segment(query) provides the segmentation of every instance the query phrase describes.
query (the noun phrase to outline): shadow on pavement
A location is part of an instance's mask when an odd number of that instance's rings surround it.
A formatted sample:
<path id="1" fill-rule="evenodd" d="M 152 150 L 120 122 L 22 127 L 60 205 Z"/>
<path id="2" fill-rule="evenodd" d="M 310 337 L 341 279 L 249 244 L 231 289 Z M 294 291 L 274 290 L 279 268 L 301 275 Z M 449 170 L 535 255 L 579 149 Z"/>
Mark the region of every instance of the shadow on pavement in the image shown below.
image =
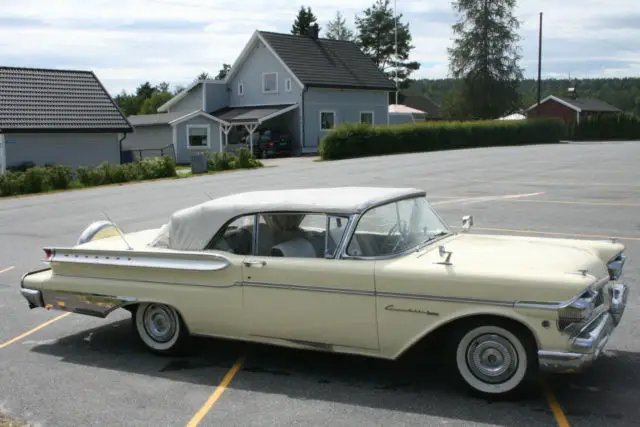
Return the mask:
<path id="1" fill-rule="evenodd" d="M 228 388 L 243 391 L 284 395 L 294 399 L 323 401 L 365 407 L 500 425 L 513 425 L 514 420 L 521 420 L 528 425 L 556 425 L 545 398 L 534 389 L 531 396 L 515 402 L 494 402 L 469 396 L 465 390 L 454 384 L 453 377 L 444 371 L 435 353 L 416 362 L 413 356 L 396 362 L 353 356 L 294 350 L 269 346 L 206 338 L 193 338 L 192 356 L 177 358 L 155 356 L 144 349 L 135 336 L 128 318 L 59 339 L 55 342 L 39 345 L 33 348 L 33 352 L 56 357 L 55 363 L 68 363 L 164 378 L 171 380 L 216 387 L 207 369 L 230 369 L 241 354 L 247 356 L 241 372 L 233 380 Z"/>

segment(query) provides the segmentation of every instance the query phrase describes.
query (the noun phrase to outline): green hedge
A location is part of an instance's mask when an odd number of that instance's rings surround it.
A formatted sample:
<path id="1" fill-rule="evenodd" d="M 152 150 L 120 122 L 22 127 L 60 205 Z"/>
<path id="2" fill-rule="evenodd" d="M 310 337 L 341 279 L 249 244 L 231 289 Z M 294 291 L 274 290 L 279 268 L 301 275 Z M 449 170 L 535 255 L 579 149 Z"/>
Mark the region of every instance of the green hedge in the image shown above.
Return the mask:
<path id="1" fill-rule="evenodd" d="M 223 152 L 207 153 L 207 165 L 209 171 L 223 171 L 237 169 L 249 169 L 263 167 L 263 164 L 252 156 L 250 150 L 243 148 L 236 154 L 229 152 Z"/>
<path id="2" fill-rule="evenodd" d="M 581 119 L 580 123 L 574 128 L 572 138 L 576 140 L 636 140 L 640 139 L 640 118 L 638 117 L 626 114 L 614 115 L 593 116 L 585 119 Z"/>
<path id="3" fill-rule="evenodd" d="M 522 145 L 541 143 L 558 143 L 565 134 L 565 126 L 560 119 L 542 118 L 512 121 L 508 121 L 434 122 L 411 123 L 398 125 L 371 126 L 366 124 L 344 123 L 331 130 L 320 142 L 319 153 L 323 159 L 329 160 L 389 154 L 435 151 L 442 150 L 480 147 Z"/>
<path id="4" fill-rule="evenodd" d="M 78 167 L 74 169 L 67 166 L 53 165 L 30 167 L 23 171 L 10 171 L 0 175 L 0 197 L 38 193 L 55 190 L 62 190 L 70 188 L 89 187 L 111 184 L 178 176 L 177 175 L 175 164 L 171 157 L 166 156 L 140 160 L 122 165 L 114 165 L 106 163 L 93 167 Z"/>

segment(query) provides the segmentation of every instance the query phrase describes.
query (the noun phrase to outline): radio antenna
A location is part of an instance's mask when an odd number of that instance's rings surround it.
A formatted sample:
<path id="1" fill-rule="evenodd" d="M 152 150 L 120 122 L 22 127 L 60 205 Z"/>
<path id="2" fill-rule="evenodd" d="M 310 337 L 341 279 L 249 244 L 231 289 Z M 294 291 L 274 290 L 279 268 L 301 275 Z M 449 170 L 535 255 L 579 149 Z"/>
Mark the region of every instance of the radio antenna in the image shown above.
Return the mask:
<path id="1" fill-rule="evenodd" d="M 109 217 L 105 212 L 102 212 L 104 216 L 108 219 L 108 221 L 112 223 L 116 229 L 122 239 L 129 250 L 133 250 L 133 248 L 127 241 L 124 235 L 121 230 Z"/>

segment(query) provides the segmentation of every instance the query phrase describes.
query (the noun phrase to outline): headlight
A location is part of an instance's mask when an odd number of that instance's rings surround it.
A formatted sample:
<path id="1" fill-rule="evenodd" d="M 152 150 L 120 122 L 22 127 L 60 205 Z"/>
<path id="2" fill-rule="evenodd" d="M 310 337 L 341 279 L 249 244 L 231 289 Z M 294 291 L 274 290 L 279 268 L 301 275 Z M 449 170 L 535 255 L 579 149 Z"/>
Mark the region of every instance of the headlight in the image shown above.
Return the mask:
<path id="1" fill-rule="evenodd" d="M 617 280 L 621 276 L 624 264 L 626 260 L 625 255 L 621 252 L 612 259 L 607 265 L 608 270 L 609 274 L 611 280 Z"/>
<path id="2" fill-rule="evenodd" d="M 558 327 L 563 331 L 573 324 L 581 324 L 590 318 L 596 306 L 600 292 L 593 290 L 588 290 L 570 305 L 559 310 L 559 316 Z"/>

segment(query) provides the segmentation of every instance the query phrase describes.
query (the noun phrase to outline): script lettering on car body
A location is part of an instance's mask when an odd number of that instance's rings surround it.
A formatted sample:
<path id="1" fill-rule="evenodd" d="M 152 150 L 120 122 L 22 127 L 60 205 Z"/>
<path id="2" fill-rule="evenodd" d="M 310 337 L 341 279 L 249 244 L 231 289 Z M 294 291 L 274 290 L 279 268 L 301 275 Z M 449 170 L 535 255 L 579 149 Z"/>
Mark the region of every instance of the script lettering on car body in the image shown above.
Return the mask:
<path id="1" fill-rule="evenodd" d="M 385 310 L 392 311 L 406 312 L 424 314 L 432 316 L 439 316 L 439 313 L 430 311 L 431 310 L 426 310 L 410 308 L 397 308 L 392 304 L 390 305 L 385 306 Z"/>

